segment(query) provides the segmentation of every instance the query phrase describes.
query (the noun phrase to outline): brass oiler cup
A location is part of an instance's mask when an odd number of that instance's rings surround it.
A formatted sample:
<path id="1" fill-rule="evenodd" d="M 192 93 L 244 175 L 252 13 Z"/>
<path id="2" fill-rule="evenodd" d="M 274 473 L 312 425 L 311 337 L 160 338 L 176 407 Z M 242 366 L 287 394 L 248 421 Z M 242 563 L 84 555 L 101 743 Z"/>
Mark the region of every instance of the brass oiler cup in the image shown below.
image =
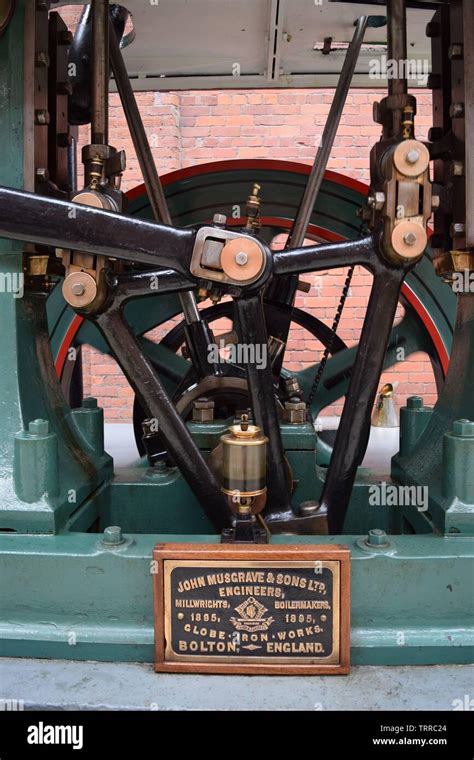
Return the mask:
<path id="1" fill-rule="evenodd" d="M 223 450 L 222 481 L 222 491 L 226 496 L 233 511 L 238 513 L 240 507 L 250 507 L 253 515 L 259 513 L 265 505 L 267 489 L 266 484 L 266 459 L 268 438 L 263 435 L 259 427 L 248 423 L 244 414 L 241 422 L 230 427 L 228 431 L 220 438 Z"/>

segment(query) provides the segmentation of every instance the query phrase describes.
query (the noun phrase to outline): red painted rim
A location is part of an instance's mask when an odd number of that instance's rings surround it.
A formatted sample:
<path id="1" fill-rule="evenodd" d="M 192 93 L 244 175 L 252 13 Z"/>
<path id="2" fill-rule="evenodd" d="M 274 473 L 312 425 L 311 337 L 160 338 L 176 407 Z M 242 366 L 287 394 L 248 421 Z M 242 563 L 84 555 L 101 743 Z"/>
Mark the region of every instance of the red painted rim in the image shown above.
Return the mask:
<path id="1" fill-rule="evenodd" d="M 199 164 L 170 172 L 161 177 L 162 186 L 166 186 L 174 182 L 203 174 L 218 172 L 222 173 L 242 169 L 285 171 L 303 175 L 309 175 L 312 166 L 296 162 L 265 159 L 237 159 Z M 326 169 L 324 179 L 351 189 L 364 195 L 368 193 L 368 185 L 345 175 Z M 128 199 L 132 201 L 146 193 L 145 185 L 141 184 L 127 192 Z"/>
<path id="2" fill-rule="evenodd" d="M 446 375 L 450 359 L 448 351 L 429 313 L 422 302 L 406 282 L 404 282 L 401 291 L 404 296 L 422 321 L 424 326 L 428 332 L 435 348 L 439 358 L 444 376 Z"/>
<path id="3" fill-rule="evenodd" d="M 58 378 L 61 378 L 69 348 L 85 318 L 76 314 L 73 319 L 68 329 L 60 346 L 55 363 L 55 367 Z"/>

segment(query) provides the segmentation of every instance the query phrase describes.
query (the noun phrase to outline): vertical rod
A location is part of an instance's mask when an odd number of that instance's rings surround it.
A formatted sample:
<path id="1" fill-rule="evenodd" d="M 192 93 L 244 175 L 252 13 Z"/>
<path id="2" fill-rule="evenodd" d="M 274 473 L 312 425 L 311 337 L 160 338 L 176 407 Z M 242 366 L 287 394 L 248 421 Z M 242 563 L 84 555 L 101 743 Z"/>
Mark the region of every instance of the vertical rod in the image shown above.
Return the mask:
<path id="1" fill-rule="evenodd" d="M 360 51 L 368 21 L 368 16 L 361 16 L 357 21 L 353 37 L 349 45 L 322 136 L 321 143 L 318 149 L 305 189 L 302 200 L 298 210 L 285 248 L 295 248 L 303 245 L 308 226 L 321 185 L 328 160 L 335 138 Z"/>
<path id="2" fill-rule="evenodd" d="M 249 392 L 255 422 L 268 438 L 267 453 L 267 473 L 268 503 L 267 514 L 288 509 L 290 503 L 288 478 L 274 389 L 271 364 L 266 360 L 261 367 L 254 362 L 248 361 L 246 367 Z M 267 347 L 268 343 L 262 300 L 258 294 L 251 297 L 236 299 L 235 306 L 239 327 L 239 338 L 242 344 Z"/>
<path id="3" fill-rule="evenodd" d="M 134 93 L 131 85 L 117 38 L 111 24 L 110 33 L 110 58 L 113 74 L 137 157 L 143 177 L 153 215 L 156 220 L 168 225 L 172 225 L 172 221 L 159 176 L 157 172 L 152 153 Z"/>
<path id="4" fill-rule="evenodd" d="M 109 0 L 92 0 L 92 110 L 91 133 L 91 143 L 98 145 L 108 145 L 108 99 L 109 65 Z"/>
<path id="5" fill-rule="evenodd" d="M 406 9 L 405 0 L 387 0 L 387 54 L 388 60 L 392 60 L 397 62 L 397 72 L 403 71 L 405 74 L 405 67 L 400 65 L 400 61 L 405 61 L 407 57 Z M 401 95 L 407 93 L 407 82 L 406 75 L 388 78 L 388 91 L 389 95 Z"/>
<path id="6" fill-rule="evenodd" d="M 147 136 L 118 42 L 112 26 L 110 30 L 110 60 L 117 88 L 125 115 L 132 140 L 143 177 L 153 214 L 156 220 L 168 225 L 172 225 L 172 221 L 160 179 L 155 164 Z M 200 321 L 200 315 L 194 293 L 189 292 L 179 294 L 180 302 L 187 325 Z"/>

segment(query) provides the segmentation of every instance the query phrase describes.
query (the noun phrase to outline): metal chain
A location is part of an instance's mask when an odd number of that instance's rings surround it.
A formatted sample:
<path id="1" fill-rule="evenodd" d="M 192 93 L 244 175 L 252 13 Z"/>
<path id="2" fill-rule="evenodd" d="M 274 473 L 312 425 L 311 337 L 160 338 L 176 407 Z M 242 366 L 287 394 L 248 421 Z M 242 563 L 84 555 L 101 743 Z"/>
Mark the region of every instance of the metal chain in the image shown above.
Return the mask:
<path id="1" fill-rule="evenodd" d="M 317 391 L 329 357 L 331 353 L 339 324 L 348 294 L 355 268 L 354 266 L 351 266 L 348 271 L 337 309 L 331 329 L 331 335 L 323 354 L 315 377 L 306 402 L 309 410 L 311 409 L 311 405 Z"/>

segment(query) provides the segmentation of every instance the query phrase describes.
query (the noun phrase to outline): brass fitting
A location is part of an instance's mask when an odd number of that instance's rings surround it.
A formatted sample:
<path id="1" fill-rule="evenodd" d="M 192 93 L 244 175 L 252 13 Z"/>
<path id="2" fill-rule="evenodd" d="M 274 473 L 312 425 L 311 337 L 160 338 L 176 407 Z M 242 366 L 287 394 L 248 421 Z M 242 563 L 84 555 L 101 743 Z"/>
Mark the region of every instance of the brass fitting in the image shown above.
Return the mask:
<path id="1" fill-rule="evenodd" d="M 262 434 L 261 429 L 257 426 L 249 423 L 247 414 L 243 414 L 239 424 L 232 425 L 226 433 L 220 438 L 222 445 L 222 491 L 227 498 L 229 505 L 234 512 L 238 512 L 241 506 L 251 509 L 252 514 L 256 514 L 263 509 L 266 499 L 266 455 L 268 438 Z"/>
<path id="2" fill-rule="evenodd" d="M 258 183 L 254 183 L 252 190 L 247 199 L 246 206 L 247 214 L 246 231 L 257 233 L 261 226 L 260 215 L 261 199 L 259 196 L 259 192 L 261 187 Z"/>

